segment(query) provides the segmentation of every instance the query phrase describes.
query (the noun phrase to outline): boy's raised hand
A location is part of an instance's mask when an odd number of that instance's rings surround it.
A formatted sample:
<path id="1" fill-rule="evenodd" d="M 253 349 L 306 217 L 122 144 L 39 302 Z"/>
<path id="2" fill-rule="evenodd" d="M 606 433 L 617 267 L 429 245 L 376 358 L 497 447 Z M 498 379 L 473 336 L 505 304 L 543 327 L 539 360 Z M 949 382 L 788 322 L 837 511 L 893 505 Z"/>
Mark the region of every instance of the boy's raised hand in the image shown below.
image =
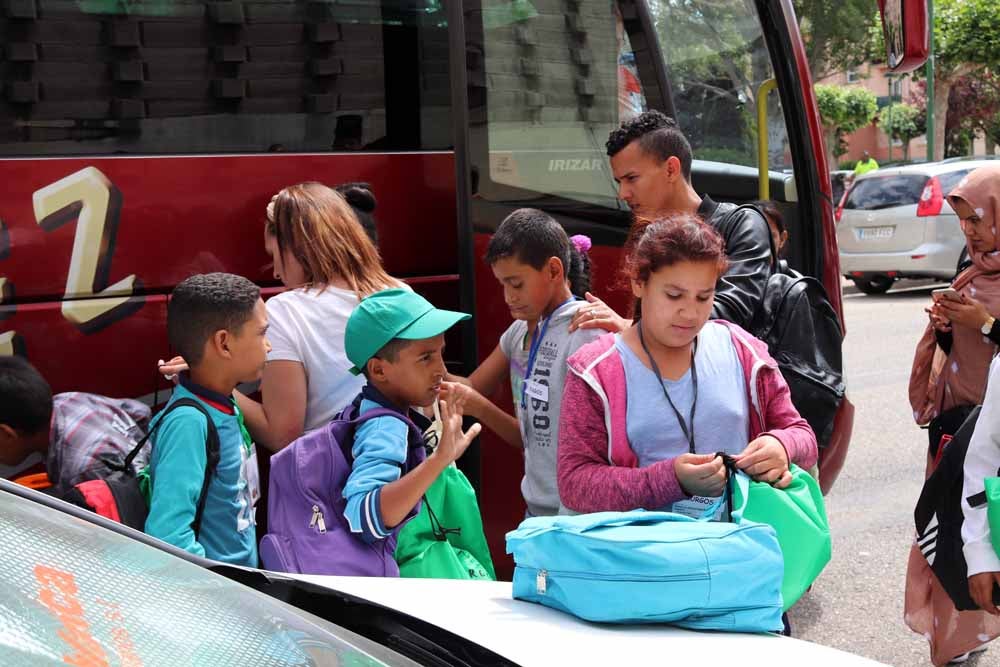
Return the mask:
<path id="1" fill-rule="evenodd" d="M 462 425 L 464 402 L 462 398 L 453 399 L 452 403 L 440 399 L 439 404 L 443 428 L 440 442 L 431 457 L 439 457 L 446 466 L 462 456 L 475 437 L 479 434 L 482 426 L 478 423 L 473 424 L 466 432 L 462 433 Z"/>

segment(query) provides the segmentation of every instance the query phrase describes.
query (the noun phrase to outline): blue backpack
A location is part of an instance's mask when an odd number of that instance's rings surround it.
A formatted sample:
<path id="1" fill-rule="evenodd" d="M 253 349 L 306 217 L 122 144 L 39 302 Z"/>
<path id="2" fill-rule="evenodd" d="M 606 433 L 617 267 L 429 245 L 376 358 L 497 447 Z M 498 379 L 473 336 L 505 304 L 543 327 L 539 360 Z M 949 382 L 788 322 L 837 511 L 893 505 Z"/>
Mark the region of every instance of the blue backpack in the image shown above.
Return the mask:
<path id="1" fill-rule="evenodd" d="M 568 516 L 529 518 L 507 536 L 507 552 L 513 554 L 516 565 L 513 584 L 513 598 L 539 603 L 591 621 L 618 623 L 644 623 L 665 622 L 686 628 L 752 632 L 780 631 L 783 627 L 781 589 L 784 560 L 773 527 L 745 521 L 740 524 L 700 521 L 675 513 L 637 510 L 628 512 L 608 512 Z"/>

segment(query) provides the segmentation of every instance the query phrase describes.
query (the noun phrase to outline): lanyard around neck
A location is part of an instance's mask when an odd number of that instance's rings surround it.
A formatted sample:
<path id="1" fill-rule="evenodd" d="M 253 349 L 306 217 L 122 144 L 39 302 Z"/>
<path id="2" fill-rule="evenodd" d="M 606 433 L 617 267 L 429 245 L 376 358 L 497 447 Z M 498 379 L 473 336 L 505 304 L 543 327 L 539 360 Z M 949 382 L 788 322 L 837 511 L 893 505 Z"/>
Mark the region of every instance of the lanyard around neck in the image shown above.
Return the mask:
<path id="1" fill-rule="evenodd" d="M 680 412 L 674 403 L 664 383 L 659 369 L 644 340 L 643 329 L 641 320 L 637 323 L 640 342 L 643 349 L 646 354 L 652 370 L 666 398 L 676 417 L 682 431 L 689 444 L 689 452 L 695 454 L 695 416 L 698 392 L 698 383 L 695 356 L 697 344 L 696 338 L 692 350 L 691 365 L 693 398 L 690 411 L 689 424 L 686 424 Z"/>
<path id="2" fill-rule="evenodd" d="M 566 305 L 575 301 L 577 297 L 571 296 L 570 298 L 555 308 L 549 316 L 539 321 L 532 336 L 524 378 L 525 383 L 529 382 L 538 353 L 550 322 L 558 311 Z M 527 408 L 526 392 L 522 386 L 521 395 L 521 409 L 523 410 Z"/>

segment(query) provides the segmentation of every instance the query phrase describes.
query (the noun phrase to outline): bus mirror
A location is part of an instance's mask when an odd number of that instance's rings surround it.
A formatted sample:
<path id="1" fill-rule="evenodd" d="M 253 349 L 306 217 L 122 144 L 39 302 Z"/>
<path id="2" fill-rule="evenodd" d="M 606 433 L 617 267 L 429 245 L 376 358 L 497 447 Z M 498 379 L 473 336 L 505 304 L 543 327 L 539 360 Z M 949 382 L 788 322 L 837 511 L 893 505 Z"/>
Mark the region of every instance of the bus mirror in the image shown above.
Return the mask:
<path id="1" fill-rule="evenodd" d="M 893 73 L 904 73 L 916 69 L 926 61 L 929 51 L 929 29 L 927 0 L 878 0 L 882 23 L 887 56 L 887 64 Z"/>

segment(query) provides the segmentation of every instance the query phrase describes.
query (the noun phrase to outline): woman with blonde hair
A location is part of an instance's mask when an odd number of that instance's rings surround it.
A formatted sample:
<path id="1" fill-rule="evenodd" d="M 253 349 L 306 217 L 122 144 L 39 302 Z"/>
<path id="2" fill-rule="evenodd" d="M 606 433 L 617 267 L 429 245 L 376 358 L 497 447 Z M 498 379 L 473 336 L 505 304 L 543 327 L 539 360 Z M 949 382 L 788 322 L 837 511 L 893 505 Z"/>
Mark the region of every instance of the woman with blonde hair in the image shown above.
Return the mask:
<path id="1" fill-rule="evenodd" d="M 306 431 L 320 426 L 330 421 L 359 394 L 365 380 L 351 374 L 344 348 L 344 332 L 347 320 L 361 298 L 387 288 L 406 286 L 384 271 L 378 251 L 342 194 L 320 183 L 307 182 L 283 188 L 268 203 L 263 245 L 273 261 L 274 276 L 288 289 L 266 301 L 269 326 L 267 336 L 272 346 L 262 378 L 260 404 L 237 391 L 236 401 L 256 442 L 276 452 Z M 165 375 L 187 369 L 182 358 L 176 357 L 160 368 Z"/>

